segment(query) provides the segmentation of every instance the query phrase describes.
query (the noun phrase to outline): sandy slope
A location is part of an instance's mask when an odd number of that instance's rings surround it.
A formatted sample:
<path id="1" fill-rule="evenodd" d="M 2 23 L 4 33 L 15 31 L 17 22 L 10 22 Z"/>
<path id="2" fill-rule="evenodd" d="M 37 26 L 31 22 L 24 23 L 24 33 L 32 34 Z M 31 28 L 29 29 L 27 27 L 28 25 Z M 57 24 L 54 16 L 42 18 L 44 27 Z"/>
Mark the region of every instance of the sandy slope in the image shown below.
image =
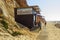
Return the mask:
<path id="1" fill-rule="evenodd" d="M 47 28 L 43 27 L 38 37 L 36 38 L 39 40 L 60 40 L 60 29 L 55 27 L 54 25 L 56 24 L 52 22 L 48 22 L 46 27 Z"/>
<path id="2" fill-rule="evenodd" d="M 47 22 L 47 26 L 46 27 L 45 26 L 42 26 L 42 30 L 40 32 L 31 32 L 31 35 L 29 36 L 28 35 L 20 35 L 20 36 L 16 36 L 14 37 L 7 33 L 0 33 L 0 40 L 60 40 L 60 29 L 55 27 L 54 25 L 56 24 L 52 22 Z M 27 34 L 29 31 L 27 31 Z M 34 34 L 33 36 L 32 34 Z M 30 36 L 32 36 L 30 37 Z"/>
<path id="3" fill-rule="evenodd" d="M 55 23 L 50 23 L 48 22 L 46 29 L 47 29 L 48 35 L 48 39 L 51 40 L 60 40 L 60 29 L 55 27 L 54 24 Z"/>

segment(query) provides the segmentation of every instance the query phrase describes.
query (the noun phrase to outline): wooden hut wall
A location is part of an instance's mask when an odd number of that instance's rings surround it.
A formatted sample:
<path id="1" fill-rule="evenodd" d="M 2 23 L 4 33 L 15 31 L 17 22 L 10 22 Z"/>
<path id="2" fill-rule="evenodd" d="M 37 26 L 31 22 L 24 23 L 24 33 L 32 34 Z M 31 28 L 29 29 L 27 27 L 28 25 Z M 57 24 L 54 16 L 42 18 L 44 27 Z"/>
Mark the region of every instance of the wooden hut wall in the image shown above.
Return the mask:
<path id="1" fill-rule="evenodd" d="M 16 21 L 28 27 L 28 28 L 32 28 L 33 24 L 33 15 L 21 15 L 19 16 L 20 15 L 16 16 L 15 21 Z"/>

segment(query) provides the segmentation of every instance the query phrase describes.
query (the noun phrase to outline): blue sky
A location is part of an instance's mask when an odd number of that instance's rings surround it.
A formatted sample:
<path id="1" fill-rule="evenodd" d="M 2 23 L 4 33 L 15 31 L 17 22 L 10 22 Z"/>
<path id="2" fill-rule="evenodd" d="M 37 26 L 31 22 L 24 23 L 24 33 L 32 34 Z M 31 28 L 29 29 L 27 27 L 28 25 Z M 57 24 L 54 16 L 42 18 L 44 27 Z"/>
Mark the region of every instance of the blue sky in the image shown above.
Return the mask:
<path id="1" fill-rule="evenodd" d="M 30 6 L 34 5 L 38 5 L 40 7 L 41 11 L 41 15 L 45 16 L 45 19 L 48 21 L 60 21 L 60 0 L 27 0 L 28 5 L 32 5 Z"/>

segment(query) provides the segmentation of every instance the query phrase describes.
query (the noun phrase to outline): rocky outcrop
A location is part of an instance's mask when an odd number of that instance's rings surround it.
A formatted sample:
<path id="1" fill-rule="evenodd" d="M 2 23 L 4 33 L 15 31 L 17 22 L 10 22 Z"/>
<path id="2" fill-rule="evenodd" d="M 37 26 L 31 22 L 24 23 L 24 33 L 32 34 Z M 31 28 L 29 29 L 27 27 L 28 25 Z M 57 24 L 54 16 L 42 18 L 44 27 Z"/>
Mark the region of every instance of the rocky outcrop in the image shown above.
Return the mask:
<path id="1" fill-rule="evenodd" d="M 26 1 L 27 0 L 16 0 L 16 1 L 19 5 L 21 8 L 26 7 L 28 7 L 28 5 Z"/>

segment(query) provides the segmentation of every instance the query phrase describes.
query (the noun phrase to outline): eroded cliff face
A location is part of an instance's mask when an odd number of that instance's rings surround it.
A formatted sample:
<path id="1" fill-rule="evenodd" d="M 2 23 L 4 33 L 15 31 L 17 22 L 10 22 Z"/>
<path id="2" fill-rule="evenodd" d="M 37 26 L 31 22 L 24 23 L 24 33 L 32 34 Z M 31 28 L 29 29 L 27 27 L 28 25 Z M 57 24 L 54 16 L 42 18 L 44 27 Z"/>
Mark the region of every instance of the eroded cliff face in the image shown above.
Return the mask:
<path id="1" fill-rule="evenodd" d="M 5 1 L 7 0 L 0 0 L 0 10 L 3 12 L 0 12 L 1 16 L 2 14 L 3 16 L 2 15 L 0 19 L 3 19 L 1 20 L 0 21 L 0 25 L 1 23 L 0 27 L 2 24 L 2 28 L 3 26 L 5 30 L 6 29 L 8 32 L 8 30 L 11 26 L 13 32 L 13 27 L 16 27 L 14 26 L 15 24 L 17 28 L 18 26 L 15 21 L 14 18 L 14 7 L 16 6 L 11 6 L 15 4 L 13 2 L 11 5 L 7 5 L 10 4 Z M 8 27 L 7 30 L 5 27 Z"/>

